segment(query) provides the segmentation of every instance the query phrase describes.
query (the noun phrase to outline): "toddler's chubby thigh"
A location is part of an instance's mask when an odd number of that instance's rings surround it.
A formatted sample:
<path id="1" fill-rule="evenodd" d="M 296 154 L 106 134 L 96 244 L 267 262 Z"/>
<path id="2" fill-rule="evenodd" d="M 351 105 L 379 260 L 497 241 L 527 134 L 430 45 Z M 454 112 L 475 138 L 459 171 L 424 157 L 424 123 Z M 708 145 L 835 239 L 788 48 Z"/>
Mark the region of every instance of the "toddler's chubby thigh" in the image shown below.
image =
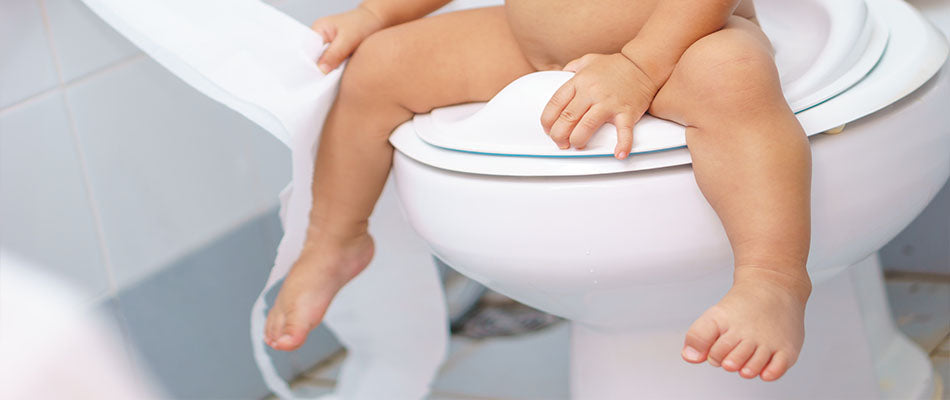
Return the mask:
<path id="1" fill-rule="evenodd" d="M 367 38 L 354 53 L 344 73 L 340 96 L 374 97 L 376 101 L 393 102 L 415 113 L 423 113 L 438 107 L 461 103 L 488 100 L 510 82 L 534 70 L 523 55 L 509 28 L 503 6 L 453 12 L 424 18 L 388 28 L 375 33 Z"/>

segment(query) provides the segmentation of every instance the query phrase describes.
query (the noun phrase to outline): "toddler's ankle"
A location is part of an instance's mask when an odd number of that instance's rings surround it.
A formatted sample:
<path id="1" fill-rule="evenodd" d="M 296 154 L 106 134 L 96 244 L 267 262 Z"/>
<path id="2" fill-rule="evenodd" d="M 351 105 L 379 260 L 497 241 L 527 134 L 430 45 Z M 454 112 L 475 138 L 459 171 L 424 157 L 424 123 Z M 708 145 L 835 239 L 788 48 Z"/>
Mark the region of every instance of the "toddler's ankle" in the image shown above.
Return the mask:
<path id="1" fill-rule="evenodd" d="M 783 290 L 794 296 L 804 304 L 810 296 L 812 286 L 810 278 L 804 266 L 787 266 L 783 267 L 758 265 L 736 265 L 734 273 L 734 285 L 747 284 L 772 286 L 778 289 Z"/>

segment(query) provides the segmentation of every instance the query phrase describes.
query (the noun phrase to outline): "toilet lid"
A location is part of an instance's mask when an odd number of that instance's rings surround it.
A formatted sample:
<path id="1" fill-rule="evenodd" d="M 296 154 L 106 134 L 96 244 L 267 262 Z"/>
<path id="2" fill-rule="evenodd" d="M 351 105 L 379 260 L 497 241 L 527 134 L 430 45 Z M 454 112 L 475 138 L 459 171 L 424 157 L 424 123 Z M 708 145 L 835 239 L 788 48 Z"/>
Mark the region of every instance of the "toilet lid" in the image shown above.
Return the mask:
<path id="1" fill-rule="evenodd" d="M 919 87 L 938 70 L 947 57 L 946 39 L 912 7 L 899 0 L 865 0 L 856 9 L 852 1 L 830 0 L 816 1 L 830 21 L 826 30 L 803 30 L 781 25 L 774 17 L 783 13 L 790 21 L 810 21 L 819 9 L 778 8 L 782 0 L 766 0 L 758 7 L 764 29 L 774 42 L 784 90 L 807 134 L 813 135 L 865 116 L 899 99 Z M 538 119 L 548 98 L 571 74 L 567 72 L 541 72 L 526 76 L 512 83 L 489 102 L 440 108 L 400 126 L 391 137 L 391 142 L 401 153 L 426 164 L 456 171 L 509 176 L 556 176 L 602 174 L 648 169 L 690 163 L 690 157 L 685 148 L 685 128 L 674 123 L 647 116 L 635 127 L 634 157 L 619 161 L 612 157 L 615 135 L 613 126 L 604 126 L 586 150 L 559 150 L 542 131 Z M 795 34 L 825 38 L 826 44 L 803 51 L 794 46 L 805 46 L 792 40 Z M 848 17 L 858 13 L 864 22 L 859 25 Z M 821 63 L 822 57 L 836 57 L 835 62 Z M 835 35 L 847 36 L 853 45 Z M 851 23 L 851 28 L 834 28 Z M 852 7 L 846 14 L 844 3 Z M 509 112 L 516 107 L 523 112 Z M 793 18 L 792 11 L 801 13 Z"/>

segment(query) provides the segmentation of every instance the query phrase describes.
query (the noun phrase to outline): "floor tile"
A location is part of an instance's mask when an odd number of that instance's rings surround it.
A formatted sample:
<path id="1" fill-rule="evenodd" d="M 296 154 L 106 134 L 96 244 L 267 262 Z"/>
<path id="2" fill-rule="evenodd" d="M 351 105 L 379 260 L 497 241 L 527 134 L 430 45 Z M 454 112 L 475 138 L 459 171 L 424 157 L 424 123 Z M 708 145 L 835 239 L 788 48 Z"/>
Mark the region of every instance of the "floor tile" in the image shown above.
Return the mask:
<path id="1" fill-rule="evenodd" d="M 942 356 L 935 356 L 931 358 L 936 372 L 940 377 L 943 385 L 943 399 L 947 399 L 950 398 L 950 356 L 946 355 Z"/>
<path id="2" fill-rule="evenodd" d="M 881 249 L 880 254 L 881 262 L 885 269 L 889 271 L 917 272 L 950 275 L 950 221 L 950 182 L 937 193 L 934 199 L 908 227 L 901 232 L 891 241 Z"/>
<path id="3" fill-rule="evenodd" d="M 43 0 L 50 23 L 52 42 L 61 67 L 64 81 L 68 82 L 138 53 L 138 49 L 106 24 L 79 0 Z"/>
<path id="4" fill-rule="evenodd" d="M 470 342 L 474 347 L 458 345 L 460 355 L 450 358 L 439 375 L 434 386 L 436 392 L 494 398 L 517 399 L 568 399 L 569 327 L 568 323 L 561 323 L 544 330 L 524 335 Z"/>
<path id="5" fill-rule="evenodd" d="M 950 333 L 950 283 L 913 281 L 891 279 L 886 282 L 887 293 L 895 321 L 899 329 L 920 345 L 925 351 L 930 352 L 940 344 Z"/>
<path id="6" fill-rule="evenodd" d="M 950 356 L 950 335 L 948 335 L 948 337 L 944 339 L 944 340 L 934 351 L 934 353 L 939 354 Z"/>
<path id="7" fill-rule="evenodd" d="M 36 1 L 15 0 L 3 2 L 0 11 L 0 74 L 0 109 L 50 88 L 59 83 L 53 59 L 49 47 L 41 12 Z"/>
<path id="8" fill-rule="evenodd" d="M 95 219 L 90 204 L 74 139 L 71 133 L 62 97 L 59 93 L 52 93 L 36 101 L 8 111 L 0 115 L 0 222 L 0 245 L 60 274 L 94 297 L 108 290 L 108 278 L 102 257 Z"/>
<path id="9" fill-rule="evenodd" d="M 174 398 L 203 399 L 232 399 L 264 396 L 268 393 L 253 359 L 249 334 L 249 314 L 252 304 L 265 280 L 273 260 L 277 238 L 266 236 L 267 228 L 277 218 L 274 212 L 243 225 L 200 250 L 181 259 L 142 282 L 119 293 L 118 302 L 131 342 L 142 356 L 147 367 L 151 369 Z M 318 328 L 300 353 L 317 360 L 335 352 L 339 348 L 334 339 L 322 328 Z M 293 365 L 294 353 L 270 351 L 278 370 L 286 380 L 298 372 Z"/>
<path id="10" fill-rule="evenodd" d="M 332 394 L 335 386 L 330 382 L 309 380 L 307 379 L 298 379 L 290 385 L 292 390 L 298 397 L 305 398 L 315 398 L 326 395 Z M 262 400 L 280 400 L 274 395 L 269 395 Z"/>
<path id="11" fill-rule="evenodd" d="M 274 192 L 264 191 L 256 174 L 263 160 L 247 156 L 247 138 L 253 135 L 267 135 L 259 127 L 188 86 L 149 59 L 143 58 L 72 86 L 67 90 L 67 98 L 72 109 L 81 145 L 86 157 L 91 185 L 101 213 L 103 229 L 119 287 L 125 287 L 157 271 L 160 267 L 208 242 L 277 202 Z"/>

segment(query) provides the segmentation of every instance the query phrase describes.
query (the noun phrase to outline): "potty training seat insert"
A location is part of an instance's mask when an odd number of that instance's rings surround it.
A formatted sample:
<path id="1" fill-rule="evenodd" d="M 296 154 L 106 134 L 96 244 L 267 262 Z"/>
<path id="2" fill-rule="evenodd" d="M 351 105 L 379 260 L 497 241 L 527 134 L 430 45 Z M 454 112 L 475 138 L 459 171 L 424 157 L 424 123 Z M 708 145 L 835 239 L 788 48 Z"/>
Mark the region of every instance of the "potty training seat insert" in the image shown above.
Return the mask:
<path id="1" fill-rule="evenodd" d="M 883 55 L 889 36 L 888 27 L 879 17 L 871 12 L 864 0 L 831 0 L 796 2 L 777 0 L 761 0 L 757 4 L 760 23 L 772 42 L 784 92 L 793 112 L 800 112 L 823 102 L 843 92 L 865 77 Z M 584 149 L 560 150 L 544 132 L 539 121 L 543 109 L 555 91 L 573 76 L 572 72 L 544 71 L 527 75 L 512 82 L 487 103 L 473 103 L 441 108 L 414 117 L 415 132 L 422 140 L 435 147 L 479 154 L 540 157 L 587 157 L 612 156 L 617 140 L 615 127 L 608 123 L 599 129 Z M 645 114 L 634 128 L 633 155 L 684 147 L 686 143 L 684 126 Z"/>

